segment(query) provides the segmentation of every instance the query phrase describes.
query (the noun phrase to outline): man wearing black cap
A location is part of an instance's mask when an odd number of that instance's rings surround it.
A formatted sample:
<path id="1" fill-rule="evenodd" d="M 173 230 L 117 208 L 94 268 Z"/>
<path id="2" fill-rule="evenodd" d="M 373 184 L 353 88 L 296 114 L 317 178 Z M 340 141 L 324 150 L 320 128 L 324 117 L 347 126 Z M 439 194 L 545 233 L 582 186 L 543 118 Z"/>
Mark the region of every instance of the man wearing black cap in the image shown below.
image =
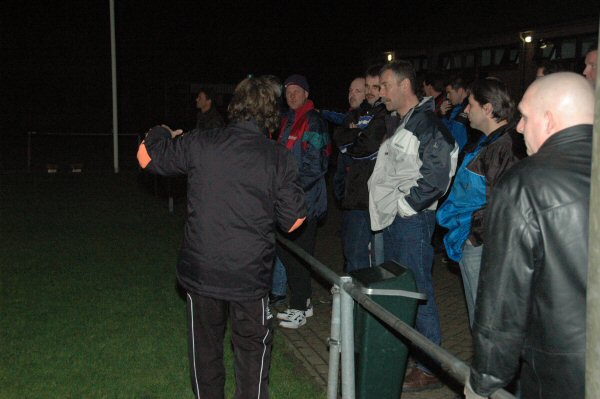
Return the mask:
<path id="1" fill-rule="evenodd" d="M 313 101 L 308 99 L 310 89 L 306 78 L 301 75 L 292 75 L 284 81 L 286 99 L 289 109 L 282 121 L 279 142 L 292 152 L 296 160 L 299 171 L 299 184 L 304 190 L 307 209 L 307 219 L 303 226 L 293 233 L 290 239 L 307 252 L 313 255 L 316 242 L 317 220 L 327 212 L 327 194 L 325 180 L 328 163 L 328 158 L 331 151 L 330 141 L 326 123 L 314 108 Z M 312 316 L 313 309 L 310 303 L 311 289 L 311 280 L 310 273 L 306 266 L 286 248 L 278 246 L 277 255 L 281 259 L 287 270 L 291 296 L 289 307 L 286 311 L 277 314 L 281 326 L 287 328 L 298 328 L 306 323 L 306 318 Z"/>

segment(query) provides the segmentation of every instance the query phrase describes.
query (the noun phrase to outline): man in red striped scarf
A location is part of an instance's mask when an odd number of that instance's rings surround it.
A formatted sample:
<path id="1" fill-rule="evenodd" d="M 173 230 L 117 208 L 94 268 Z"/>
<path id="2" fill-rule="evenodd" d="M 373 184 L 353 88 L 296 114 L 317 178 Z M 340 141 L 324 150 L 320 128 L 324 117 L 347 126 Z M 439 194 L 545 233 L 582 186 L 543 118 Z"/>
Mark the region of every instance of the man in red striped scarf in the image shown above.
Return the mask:
<path id="1" fill-rule="evenodd" d="M 308 99 L 310 89 L 307 79 L 301 75 L 292 75 L 284 81 L 286 99 L 289 109 L 282 121 L 278 141 L 293 153 L 299 170 L 299 184 L 304 190 L 307 209 L 307 219 L 303 226 L 291 235 L 291 240 L 310 254 L 314 254 L 318 220 L 327 212 L 327 195 L 325 179 L 331 147 L 326 123 L 315 109 L 312 100 Z M 306 318 L 313 315 L 313 309 L 310 303 L 311 289 L 311 279 L 309 270 L 301 261 L 283 246 L 278 246 L 277 254 L 285 266 L 287 271 L 291 297 L 288 310 L 277 314 L 281 326 L 285 328 L 298 328 L 306 323 Z"/>

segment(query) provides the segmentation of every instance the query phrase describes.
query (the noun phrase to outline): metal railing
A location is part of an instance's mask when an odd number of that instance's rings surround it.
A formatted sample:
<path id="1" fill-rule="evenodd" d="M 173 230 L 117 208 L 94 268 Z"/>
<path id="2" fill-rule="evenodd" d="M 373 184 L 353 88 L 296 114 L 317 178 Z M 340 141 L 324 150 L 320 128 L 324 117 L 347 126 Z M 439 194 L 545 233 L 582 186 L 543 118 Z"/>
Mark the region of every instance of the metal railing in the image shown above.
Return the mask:
<path id="1" fill-rule="evenodd" d="M 32 140 L 36 137 L 54 137 L 77 138 L 111 137 L 113 137 L 112 133 L 75 133 L 53 132 L 43 132 L 27 131 L 26 164 L 27 172 L 32 172 L 33 153 L 32 149 L 34 144 Z M 153 175 L 154 184 L 154 192 L 156 196 L 158 192 L 158 184 L 160 179 L 164 179 L 166 186 L 168 202 L 168 209 L 170 213 L 174 213 L 173 179 L 169 177 L 163 178 L 157 175 Z M 136 139 L 135 149 L 131 151 L 131 158 L 135 158 L 135 153 L 141 142 L 141 135 L 130 133 L 120 133 L 118 137 L 135 137 Z M 138 164 L 135 162 L 137 170 L 141 170 Z"/>
<path id="2" fill-rule="evenodd" d="M 342 398 L 347 399 L 355 399 L 354 329 L 353 314 L 354 301 L 360 304 L 369 312 L 404 337 L 438 363 L 441 367 L 445 371 L 458 382 L 464 385 L 469 375 L 470 367 L 465 363 L 446 350 L 435 344 L 404 322 L 390 313 L 362 292 L 361 287 L 354 284 L 351 277 L 339 275 L 292 242 L 278 234 L 277 240 L 307 263 L 313 271 L 330 283 L 334 285 L 333 290 L 331 329 L 327 394 L 328 399 L 338 399 L 338 375 L 340 367 L 340 354 L 341 356 L 341 372 Z M 516 399 L 513 395 L 501 389 L 493 393 L 490 397 L 494 399 Z"/>

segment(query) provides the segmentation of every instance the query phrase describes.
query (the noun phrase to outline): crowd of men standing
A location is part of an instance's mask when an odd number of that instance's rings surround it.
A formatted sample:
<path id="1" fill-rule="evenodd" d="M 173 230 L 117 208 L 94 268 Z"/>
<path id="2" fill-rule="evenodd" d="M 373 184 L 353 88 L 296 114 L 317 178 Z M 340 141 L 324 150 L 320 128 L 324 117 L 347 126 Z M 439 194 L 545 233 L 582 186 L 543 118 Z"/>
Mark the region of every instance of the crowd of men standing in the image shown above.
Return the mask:
<path id="1" fill-rule="evenodd" d="M 460 266 L 475 348 L 472 371 L 464 392 L 468 398 L 486 397 L 510 383 L 520 371 L 519 394 L 524 398 L 584 397 L 587 238 L 593 109 L 597 49 L 586 55 L 585 77 L 571 72 L 558 72 L 534 81 L 518 106 L 503 81 L 490 77 L 468 81 L 463 75 L 447 79 L 432 73 L 419 82 L 411 62 L 397 61 L 373 67 L 351 81 L 348 96 L 350 108 L 345 114 L 317 110 L 310 97 L 310 86 L 305 76 L 293 74 L 281 86 L 273 76 L 246 78 L 235 90 L 226 127 L 184 133 L 164 126 L 150 129 L 137 154 L 143 169 L 164 175 L 183 174 L 188 175 L 188 217 L 177 273 L 179 282 L 187 292 L 190 330 L 190 363 L 194 393 L 201 398 L 223 398 L 224 371 L 222 353 L 225 325 L 231 320 L 237 383 L 236 398 L 267 397 L 273 320 L 269 300 L 276 255 L 286 269 L 290 294 L 289 307 L 275 316 L 283 328 L 301 328 L 312 314 L 310 276 L 305 264 L 274 239 L 277 228 L 308 253 L 314 253 L 319 221 L 327 211 L 326 175 L 330 164 L 336 164 L 333 190 L 343 209 L 342 238 L 346 272 L 394 261 L 410 269 L 427 300 L 418 305 L 416 329 L 438 346 L 442 338 L 432 276 L 436 224 L 445 228 L 444 252 Z M 426 356 L 417 353 L 404 379 L 404 391 L 434 388 L 441 385 Z M 198 96 L 199 124 L 206 121 L 205 96 Z M 284 96 L 288 110 L 281 116 L 278 98 Z M 326 120 L 336 125 L 331 138 Z"/>

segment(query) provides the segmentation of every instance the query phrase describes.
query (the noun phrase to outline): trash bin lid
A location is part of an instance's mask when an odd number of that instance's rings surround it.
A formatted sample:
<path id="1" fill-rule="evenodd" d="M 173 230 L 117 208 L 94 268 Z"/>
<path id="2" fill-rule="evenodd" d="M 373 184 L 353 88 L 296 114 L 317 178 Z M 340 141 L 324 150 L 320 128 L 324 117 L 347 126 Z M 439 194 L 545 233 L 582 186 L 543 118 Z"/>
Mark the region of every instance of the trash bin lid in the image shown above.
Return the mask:
<path id="1" fill-rule="evenodd" d="M 408 272 L 406 268 L 393 261 L 388 261 L 379 266 L 354 270 L 348 274 L 355 280 L 359 282 L 364 286 L 368 287 L 375 283 L 395 278 L 403 275 Z"/>

